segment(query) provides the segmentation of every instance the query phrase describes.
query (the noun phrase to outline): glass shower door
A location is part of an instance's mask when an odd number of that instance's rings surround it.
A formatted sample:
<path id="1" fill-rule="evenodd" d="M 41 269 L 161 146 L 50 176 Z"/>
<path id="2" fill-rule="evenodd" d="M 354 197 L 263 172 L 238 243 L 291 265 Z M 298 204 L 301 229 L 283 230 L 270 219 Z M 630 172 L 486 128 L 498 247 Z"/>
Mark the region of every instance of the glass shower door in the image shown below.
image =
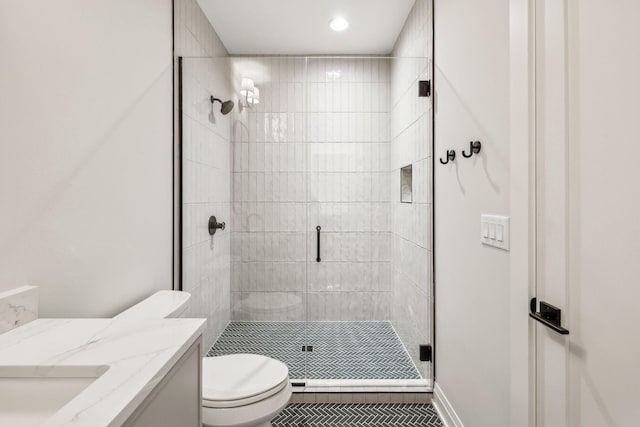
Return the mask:
<path id="1" fill-rule="evenodd" d="M 418 82 L 429 78 L 429 64 L 425 58 L 354 57 L 310 57 L 307 61 L 306 129 L 308 202 L 307 255 L 307 290 L 308 344 L 314 350 L 307 354 L 308 384 L 321 384 L 325 380 L 341 380 L 343 384 L 388 384 L 431 378 L 431 363 L 419 361 L 420 345 L 431 344 L 432 309 L 431 262 L 431 130 L 430 98 L 418 98 Z M 413 198 L 408 204 L 401 201 L 401 170 L 407 166 L 405 173 L 405 190 L 412 192 Z"/>
<path id="2" fill-rule="evenodd" d="M 306 243 L 305 232 L 307 228 L 306 201 L 306 162 L 304 98 L 306 59 L 291 57 L 230 57 L 231 78 L 238 105 L 232 132 L 233 143 L 232 268 L 231 310 L 235 341 L 242 341 L 237 350 L 262 354 L 282 361 L 288 365 L 291 379 L 297 382 L 305 380 L 306 310 Z M 252 92 L 242 92 L 252 86 Z"/>

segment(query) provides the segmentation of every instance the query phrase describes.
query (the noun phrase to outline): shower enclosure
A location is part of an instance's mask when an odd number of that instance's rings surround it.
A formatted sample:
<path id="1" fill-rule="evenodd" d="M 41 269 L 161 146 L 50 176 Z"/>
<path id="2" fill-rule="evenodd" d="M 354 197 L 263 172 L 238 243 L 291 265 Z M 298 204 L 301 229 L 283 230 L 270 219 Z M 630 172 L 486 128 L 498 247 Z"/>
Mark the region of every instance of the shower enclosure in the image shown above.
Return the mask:
<path id="1" fill-rule="evenodd" d="M 432 102 L 422 82 L 431 80 L 431 62 L 425 58 L 385 57 L 252 57 L 180 58 L 179 118 L 181 195 L 181 268 L 178 287 L 194 295 L 191 315 L 209 318 L 205 338 L 209 356 L 243 352 L 263 354 L 287 363 L 293 383 L 314 390 L 427 390 L 432 389 L 433 301 L 432 270 Z M 234 110 L 224 116 L 210 101 L 211 97 L 235 102 Z M 226 229 L 210 237 L 206 227 L 211 216 L 226 222 Z"/>

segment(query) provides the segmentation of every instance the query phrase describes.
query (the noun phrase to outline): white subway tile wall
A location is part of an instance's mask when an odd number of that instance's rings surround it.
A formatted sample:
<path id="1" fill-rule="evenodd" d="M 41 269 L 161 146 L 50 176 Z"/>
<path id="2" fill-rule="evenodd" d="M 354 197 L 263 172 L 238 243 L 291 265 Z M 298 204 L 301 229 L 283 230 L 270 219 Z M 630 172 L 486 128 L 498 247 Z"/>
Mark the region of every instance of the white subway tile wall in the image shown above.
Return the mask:
<path id="1" fill-rule="evenodd" d="M 419 361 L 419 344 L 433 344 L 432 327 L 433 290 L 432 285 L 432 178 L 431 98 L 418 98 L 418 80 L 431 80 L 432 37 L 431 0 L 417 0 L 394 47 L 391 64 L 390 165 L 392 234 L 391 255 L 392 323 L 424 379 L 432 377 L 432 364 Z M 400 169 L 412 164 L 413 186 L 413 203 L 400 203 Z M 426 59 L 420 60 L 406 60 L 410 57 Z"/>
<path id="2" fill-rule="evenodd" d="M 210 98 L 211 94 L 224 100 L 232 96 L 228 53 L 195 0 L 175 0 L 175 55 L 183 57 L 183 183 L 183 246 L 183 289 L 192 294 L 189 308 L 184 317 L 207 318 L 207 328 L 204 334 L 204 352 L 218 337 L 230 321 L 230 247 L 231 235 L 230 230 L 218 232 L 212 242 L 207 229 L 209 216 L 213 215 L 231 225 L 231 118 L 220 113 L 220 104 L 216 104 L 212 118 Z"/>
<path id="3" fill-rule="evenodd" d="M 234 188 L 232 252 L 232 317 L 236 320 L 305 320 L 308 316 L 309 320 L 387 320 L 390 314 L 390 276 L 389 121 L 390 60 L 378 58 L 331 59 L 280 57 L 232 58 L 233 80 L 239 82 L 244 77 L 252 78 L 261 91 L 261 103 L 239 115 L 240 124 L 234 134 Z M 321 263 L 316 262 L 316 225 L 322 226 Z"/>
<path id="4" fill-rule="evenodd" d="M 390 217 L 388 172 L 389 168 L 389 120 L 390 60 L 386 58 L 317 59 L 308 58 L 308 95 L 308 219 L 308 320 L 388 320 L 390 316 Z M 321 225 L 321 263 L 316 262 L 316 225 Z"/>
<path id="5" fill-rule="evenodd" d="M 231 73 L 237 94 L 243 77 L 251 78 L 260 91 L 260 103 L 235 113 L 233 131 L 233 155 L 232 253 L 231 305 L 233 320 L 306 320 L 306 245 L 307 215 L 306 211 L 307 189 L 305 127 L 305 84 L 306 64 L 304 58 L 280 57 L 248 57 L 244 58 L 231 58 Z"/>

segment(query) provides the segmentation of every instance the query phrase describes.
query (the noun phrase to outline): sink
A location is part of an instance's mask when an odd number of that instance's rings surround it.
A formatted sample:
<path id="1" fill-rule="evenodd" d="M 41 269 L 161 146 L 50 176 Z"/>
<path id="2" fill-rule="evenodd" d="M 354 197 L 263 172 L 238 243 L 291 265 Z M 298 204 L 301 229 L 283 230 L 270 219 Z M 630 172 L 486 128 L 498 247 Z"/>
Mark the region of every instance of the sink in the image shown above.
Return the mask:
<path id="1" fill-rule="evenodd" d="M 1 366 L 0 372 L 0 426 L 22 426 L 27 427 L 40 425 L 98 379 L 108 368 L 104 366 L 57 366 L 53 367 L 41 366 Z"/>

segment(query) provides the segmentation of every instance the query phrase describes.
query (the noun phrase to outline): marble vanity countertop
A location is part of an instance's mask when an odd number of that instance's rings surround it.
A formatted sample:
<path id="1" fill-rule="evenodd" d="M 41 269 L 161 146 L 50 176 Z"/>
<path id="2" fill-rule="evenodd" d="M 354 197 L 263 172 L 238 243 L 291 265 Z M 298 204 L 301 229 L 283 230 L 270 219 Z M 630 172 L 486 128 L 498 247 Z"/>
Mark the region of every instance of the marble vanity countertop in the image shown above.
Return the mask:
<path id="1" fill-rule="evenodd" d="M 121 426 L 198 338 L 205 328 L 205 319 L 157 319 L 132 322 L 122 319 L 39 319 L 0 335 L 0 371 L 18 371 L 30 377 L 49 377 L 58 375 L 57 373 L 80 368 L 98 378 L 47 420 L 44 426 L 89 426 L 93 427 L 110 426 Z"/>

